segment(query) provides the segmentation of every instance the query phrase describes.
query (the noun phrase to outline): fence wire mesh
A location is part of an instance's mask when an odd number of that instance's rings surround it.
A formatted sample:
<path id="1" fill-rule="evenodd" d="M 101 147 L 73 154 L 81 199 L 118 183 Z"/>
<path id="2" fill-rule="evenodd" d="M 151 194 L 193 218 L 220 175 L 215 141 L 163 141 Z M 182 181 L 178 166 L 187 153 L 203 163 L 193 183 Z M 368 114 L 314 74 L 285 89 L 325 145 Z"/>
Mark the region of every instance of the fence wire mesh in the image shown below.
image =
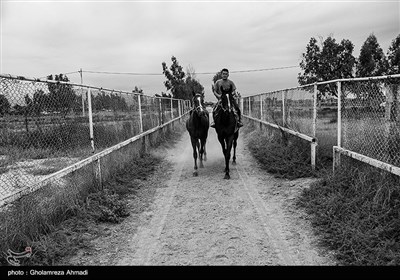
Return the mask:
<path id="1" fill-rule="evenodd" d="M 251 96 L 243 97 L 243 114 L 276 125 L 316 138 L 318 142 L 317 155 L 321 158 L 327 159 L 330 165 L 333 157 L 332 147 L 338 144 L 338 130 L 341 129 L 341 147 L 392 165 L 400 166 L 400 78 L 384 76 L 373 79 L 365 78 L 323 82 L 290 89 L 285 89 Z M 341 108 L 338 108 L 338 83 L 341 90 Z M 341 122 L 338 124 L 338 114 L 339 110 L 341 115 Z"/>
<path id="2" fill-rule="evenodd" d="M 383 80 L 355 81 L 342 82 L 341 108 L 342 128 L 341 147 L 364 155 L 396 166 L 400 166 L 400 96 L 399 91 L 400 79 L 385 79 Z"/>
<path id="3" fill-rule="evenodd" d="M 96 153 L 179 117 L 190 109 L 187 101 L 170 98 L 141 95 L 132 93 L 52 81 L 41 81 L 25 78 L 0 75 L 0 201 L 14 193 L 24 193 L 20 190 L 34 190 L 44 178 L 60 170 Z"/>

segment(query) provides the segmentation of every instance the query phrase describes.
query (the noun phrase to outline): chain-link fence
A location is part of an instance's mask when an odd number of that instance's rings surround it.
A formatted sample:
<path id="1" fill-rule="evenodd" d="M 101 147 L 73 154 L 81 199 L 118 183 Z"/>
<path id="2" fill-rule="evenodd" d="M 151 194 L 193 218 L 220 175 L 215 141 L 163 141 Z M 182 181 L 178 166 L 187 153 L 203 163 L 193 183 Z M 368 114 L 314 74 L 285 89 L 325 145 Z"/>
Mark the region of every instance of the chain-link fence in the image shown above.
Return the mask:
<path id="1" fill-rule="evenodd" d="M 307 135 L 317 140 L 317 153 L 319 157 L 327 159 L 326 163 L 332 163 L 333 157 L 332 148 L 337 145 L 342 148 L 391 165 L 395 168 L 400 166 L 400 74 L 391 76 L 345 79 L 322 82 L 289 89 L 282 90 L 244 97 L 242 101 L 242 111 L 244 115 L 252 119 L 257 119 L 275 128 L 287 129 L 288 133 L 301 136 Z M 275 129 L 278 134 L 280 129 Z"/>
<path id="2" fill-rule="evenodd" d="M 7 75 L 0 75 L 0 203 L 2 204 L 15 194 L 29 193 L 42 185 L 44 179 L 61 170 L 91 156 L 152 129 L 162 126 L 186 114 L 190 109 L 190 101 L 163 97 L 153 97 L 139 94 L 55 81 L 44 81 Z"/>

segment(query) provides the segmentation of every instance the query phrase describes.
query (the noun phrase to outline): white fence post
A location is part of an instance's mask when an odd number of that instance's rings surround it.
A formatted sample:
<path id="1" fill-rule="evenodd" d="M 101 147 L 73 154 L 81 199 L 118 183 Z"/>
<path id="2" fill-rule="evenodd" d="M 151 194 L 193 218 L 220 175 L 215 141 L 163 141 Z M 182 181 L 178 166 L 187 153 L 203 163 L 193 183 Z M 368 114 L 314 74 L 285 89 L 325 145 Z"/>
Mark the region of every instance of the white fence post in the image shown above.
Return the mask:
<path id="1" fill-rule="evenodd" d="M 337 105 L 338 109 L 337 114 L 337 147 L 341 148 L 342 129 L 341 110 L 341 101 L 342 103 L 341 96 L 341 81 L 337 81 L 337 101 L 338 99 Z M 336 167 L 339 166 L 340 162 L 340 155 L 335 148 L 334 146 L 333 149 L 333 172 L 334 172 Z"/>
<path id="2" fill-rule="evenodd" d="M 171 105 L 170 103 L 171 111 L 171 121 L 173 118 L 173 99 L 171 95 Z"/>
<path id="3" fill-rule="evenodd" d="M 82 88 L 83 82 L 82 69 L 79 70 L 81 71 L 77 71 L 80 73 L 81 83 L 81 85 L 80 90 L 81 88 L 82 108 L 82 115 L 84 118 L 85 114 L 85 106 L 84 108 L 85 104 L 84 99 L 83 86 Z"/>
<path id="4" fill-rule="evenodd" d="M 139 116 L 139 120 L 140 124 L 139 125 L 140 129 L 140 133 L 144 132 L 143 131 L 143 120 L 142 116 L 141 101 L 141 95 L 139 94 L 137 95 L 138 99 L 138 106 Z"/>
<path id="5" fill-rule="evenodd" d="M 244 101 L 244 98 L 240 97 L 241 101 L 240 99 L 240 109 L 242 114 L 244 114 L 243 108 L 244 110 L 244 103 L 243 105 Z"/>
<path id="6" fill-rule="evenodd" d="M 248 107 L 248 114 L 251 118 L 251 99 L 249 96 L 248 100 L 249 100 L 248 105 L 249 109 Z"/>
<path id="7" fill-rule="evenodd" d="M 285 115 L 285 100 L 286 94 L 285 96 L 286 91 L 282 91 L 282 126 L 285 126 L 286 122 Z"/>
<path id="8" fill-rule="evenodd" d="M 317 110 L 317 95 L 318 91 L 317 90 L 317 85 L 315 82 L 314 86 L 313 99 L 313 112 L 312 131 L 312 135 L 315 140 L 316 138 L 316 130 Z M 316 162 L 316 148 L 318 144 L 316 141 L 315 142 L 311 142 L 311 160 L 312 170 L 315 170 Z"/>
<path id="9" fill-rule="evenodd" d="M 93 153 L 95 151 L 94 142 L 93 126 L 92 109 L 91 94 L 91 90 L 92 89 L 88 88 L 87 95 L 88 105 L 88 109 L 89 125 L 90 139 Z"/>
<path id="10" fill-rule="evenodd" d="M 94 135 L 93 124 L 92 103 L 91 98 L 91 90 L 92 89 L 88 88 L 88 94 L 87 98 L 88 102 L 88 108 L 89 124 L 90 138 L 93 154 L 95 151 Z M 100 189 L 102 188 L 102 184 L 101 167 L 100 158 L 96 160 L 96 167 L 94 167 L 94 169 L 95 177 L 96 177 L 99 184 Z"/>
<path id="11" fill-rule="evenodd" d="M 159 110 L 158 108 L 159 114 L 159 125 L 162 125 L 163 123 L 162 107 L 162 98 L 160 98 L 162 97 L 158 98 L 159 102 Z"/>

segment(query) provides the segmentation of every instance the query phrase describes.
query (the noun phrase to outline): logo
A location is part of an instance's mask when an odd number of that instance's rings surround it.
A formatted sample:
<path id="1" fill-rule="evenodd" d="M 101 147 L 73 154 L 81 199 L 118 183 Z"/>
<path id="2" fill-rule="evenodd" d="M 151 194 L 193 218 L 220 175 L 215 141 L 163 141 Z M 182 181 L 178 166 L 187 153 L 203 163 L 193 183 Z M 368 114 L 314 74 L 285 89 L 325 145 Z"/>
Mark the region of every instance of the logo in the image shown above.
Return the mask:
<path id="1" fill-rule="evenodd" d="M 32 254 L 32 248 L 30 247 L 26 247 L 24 252 L 15 252 L 9 249 L 7 250 L 7 254 L 6 259 L 9 264 L 15 266 L 20 266 L 20 258 L 27 258 L 31 256 Z"/>

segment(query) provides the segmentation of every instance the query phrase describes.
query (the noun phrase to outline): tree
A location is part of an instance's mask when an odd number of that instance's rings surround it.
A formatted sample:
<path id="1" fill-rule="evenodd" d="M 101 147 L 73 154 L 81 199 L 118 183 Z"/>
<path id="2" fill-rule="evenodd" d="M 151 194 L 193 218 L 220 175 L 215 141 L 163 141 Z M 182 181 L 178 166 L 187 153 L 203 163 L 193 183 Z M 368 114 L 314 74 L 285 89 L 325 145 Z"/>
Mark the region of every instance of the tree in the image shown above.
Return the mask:
<path id="1" fill-rule="evenodd" d="M 185 78 L 185 74 L 176 58 L 173 55 L 171 59 L 172 63 L 172 64 L 168 70 L 168 68 L 165 62 L 162 62 L 163 72 L 168 81 L 164 81 L 164 85 L 166 86 L 167 90 L 170 90 L 174 98 L 181 99 L 191 99 L 191 92 L 187 92 L 186 84 L 184 78 Z"/>
<path id="2" fill-rule="evenodd" d="M 389 48 L 387 53 L 388 65 L 388 69 L 387 74 L 391 75 L 396 74 L 400 74 L 400 33 L 392 42 Z M 399 88 L 398 84 L 400 79 L 397 78 L 393 81 L 388 79 L 389 88 L 391 88 L 392 94 L 392 98 L 393 104 L 398 104 L 399 100 L 398 88 Z M 388 108 L 390 111 L 390 120 L 400 120 L 400 117 L 398 111 L 400 109 L 397 105 L 393 106 L 393 105 Z"/>
<path id="3" fill-rule="evenodd" d="M 0 94 L 0 115 L 3 115 L 9 113 L 11 107 L 10 103 L 6 97 L 4 95 Z"/>
<path id="4" fill-rule="evenodd" d="M 389 65 L 388 67 L 388 62 L 382 49 L 379 44 L 375 35 L 371 33 L 362 46 L 361 49 L 356 68 L 356 77 L 365 77 L 378 76 L 385 75 L 388 71 Z"/>
<path id="5" fill-rule="evenodd" d="M 221 71 L 217 72 L 213 77 L 213 83 L 214 85 L 216 81 L 220 79 L 222 79 L 222 75 Z"/>
<path id="6" fill-rule="evenodd" d="M 73 90 L 72 85 L 63 83 L 48 83 L 49 95 L 49 110 L 60 112 L 65 115 L 73 108 L 76 101 L 77 97 Z M 68 76 L 61 74 L 55 75 L 54 80 L 60 82 L 69 82 Z M 53 80 L 53 75 L 49 75 L 47 80 Z"/>
<path id="7" fill-rule="evenodd" d="M 400 74 L 400 33 L 392 42 L 390 46 L 389 47 L 387 54 L 388 64 L 388 69 L 387 74 L 391 75 L 396 74 Z"/>
<path id="8" fill-rule="evenodd" d="M 172 64 L 169 69 L 164 61 L 162 64 L 163 72 L 167 79 L 164 83 L 167 89 L 171 91 L 173 97 L 180 99 L 191 100 L 193 96 L 193 92 L 200 93 L 204 93 L 204 88 L 196 78 L 195 72 L 193 67 L 190 64 L 187 69 L 188 75 L 183 71 L 176 58 L 172 55 Z"/>
<path id="9" fill-rule="evenodd" d="M 132 91 L 132 93 L 136 93 L 143 94 L 143 89 L 139 88 L 138 88 L 136 85 Z"/>
<path id="10" fill-rule="evenodd" d="M 196 73 L 194 67 L 191 65 L 190 64 L 187 68 L 187 76 L 185 82 L 187 86 L 187 90 L 192 93 L 194 92 L 196 93 L 200 93 L 204 94 L 204 86 L 198 81 L 196 77 Z"/>
<path id="11" fill-rule="evenodd" d="M 324 40 L 322 40 L 321 46 L 319 46 L 316 39 L 312 37 L 306 48 L 306 53 L 301 54 L 303 58 L 299 65 L 304 72 L 298 74 L 298 81 L 300 85 L 311 84 L 317 82 L 346 78 L 353 78 L 353 70 L 356 60 L 352 53 L 354 49 L 354 46 L 350 40 L 344 39 L 343 38 L 339 45 L 331 35 Z M 329 93 L 337 96 L 336 85 L 334 84 L 328 84 L 326 85 L 320 85 L 318 89 L 321 95 L 325 95 Z"/>
<path id="12" fill-rule="evenodd" d="M 45 94 L 43 90 L 39 89 L 40 90 L 36 90 L 33 96 L 32 105 L 32 112 L 37 116 L 39 116 L 44 109 L 48 108 L 49 101 L 48 100 L 48 95 Z"/>

